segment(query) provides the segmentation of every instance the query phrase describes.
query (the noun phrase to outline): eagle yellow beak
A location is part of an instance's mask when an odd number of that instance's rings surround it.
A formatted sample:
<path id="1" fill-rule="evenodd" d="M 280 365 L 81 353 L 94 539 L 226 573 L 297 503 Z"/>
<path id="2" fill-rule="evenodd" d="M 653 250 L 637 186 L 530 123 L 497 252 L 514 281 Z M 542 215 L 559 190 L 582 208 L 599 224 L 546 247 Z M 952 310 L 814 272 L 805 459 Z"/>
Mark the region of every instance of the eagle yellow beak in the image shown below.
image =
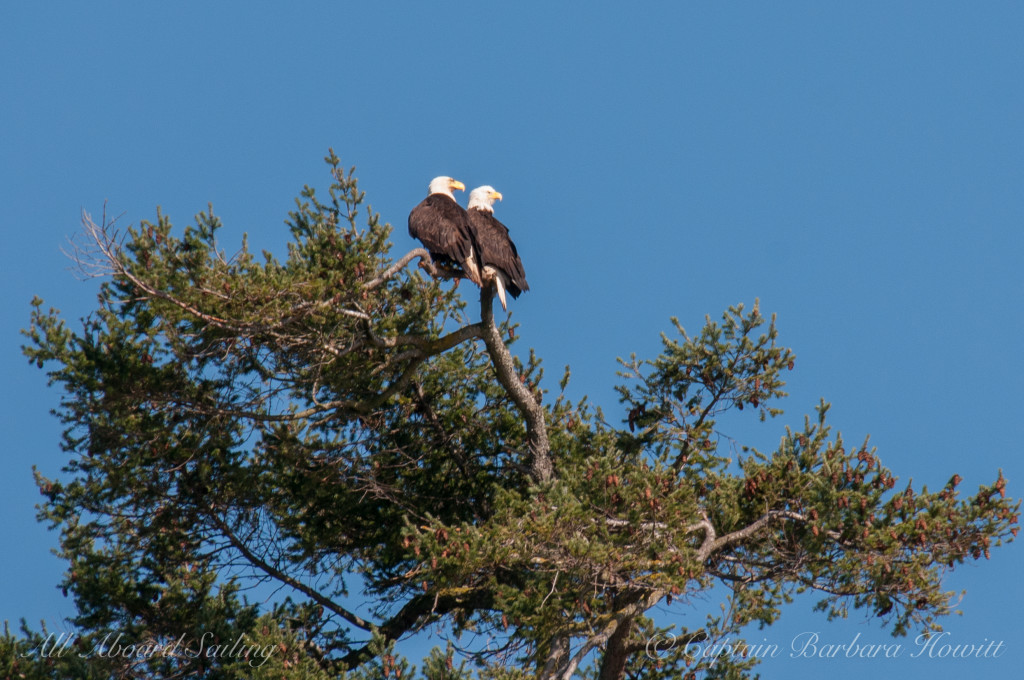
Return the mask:
<path id="1" fill-rule="evenodd" d="M 465 191 L 465 186 L 462 182 L 453 179 L 449 183 L 449 187 L 453 190 Z"/>
<path id="2" fill-rule="evenodd" d="M 497 191 L 493 191 L 490 197 L 493 199 L 500 201 L 504 198 L 503 197 L 501 193 Z"/>

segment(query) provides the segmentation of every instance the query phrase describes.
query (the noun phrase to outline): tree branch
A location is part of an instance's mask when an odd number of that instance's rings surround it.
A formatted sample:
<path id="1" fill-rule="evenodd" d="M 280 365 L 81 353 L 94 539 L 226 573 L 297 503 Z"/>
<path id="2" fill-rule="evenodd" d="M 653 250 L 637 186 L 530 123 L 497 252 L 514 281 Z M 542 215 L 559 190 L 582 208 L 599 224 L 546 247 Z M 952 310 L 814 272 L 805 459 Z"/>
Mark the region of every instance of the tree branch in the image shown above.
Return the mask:
<path id="1" fill-rule="evenodd" d="M 391 338 L 381 338 L 372 332 L 371 328 L 367 325 L 366 332 L 371 341 L 375 346 L 388 349 L 406 345 L 414 347 L 425 356 L 430 356 L 442 353 L 471 338 L 482 338 L 484 333 L 483 324 L 479 323 L 462 327 L 442 337 L 432 340 L 426 337 L 411 335 L 402 335 Z"/>
<path id="2" fill-rule="evenodd" d="M 621 677 L 621 671 L 625 666 L 629 652 L 627 643 L 631 625 L 634 619 L 655 605 L 667 592 L 658 588 L 649 592 L 635 591 L 627 597 L 632 601 L 614 613 L 597 634 L 590 637 L 571 658 L 568 658 L 568 649 L 564 650 L 563 663 L 556 666 L 554 662 L 557 649 L 553 649 L 546 666 L 540 677 L 544 679 L 561 680 L 570 680 L 581 662 L 595 648 L 608 643 L 600 671 L 599 680 L 616 680 Z"/>
<path id="3" fill-rule="evenodd" d="M 414 628 L 421 618 L 427 615 L 445 614 L 458 609 L 490 609 L 493 605 L 494 593 L 484 589 L 464 588 L 441 594 L 422 594 L 412 598 L 393 616 L 374 630 L 387 640 L 395 640 Z M 375 655 L 370 650 L 370 642 L 342 657 L 341 662 L 349 668 L 354 668 L 371 659 Z"/>
<path id="4" fill-rule="evenodd" d="M 704 530 L 705 537 L 698 551 L 698 561 L 703 562 L 709 558 L 711 554 L 731 545 L 738 543 L 758 532 L 776 520 L 785 519 L 800 521 L 806 521 L 807 517 L 797 512 L 786 510 L 771 510 L 750 524 L 743 528 L 719 537 L 710 521 L 706 516 L 699 522 L 687 527 L 687 531 Z"/>
<path id="5" fill-rule="evenodd" d="M 420 266 L 430 271 L 427 264 L 433 265 L 429 252 L 423 248 L 415 248 L 369 282 L 365 284 L 364 289 L 371 290 L 378 286 L 395 275 L 417 257 L 421 259 Z"/>
<path id="6" fill-rule="evenodd" d="M 270 564 L 252 552 L 249 548 L 231 529 L 224 520 L 219 517 L 215 510 L 211 509 L 209 516 L 211 520 L 235 549 L 253 566 L 261 570 L 268 575 L 304 594 L 328 610 L 336 614 L 353 625 L 365 630 L 370 630 L 373 625 L 351 612 L 350 612 L 312 588 L 294 578 Z"/>
<path id="7" fill-rule="evenodd" d="M 493 308 L 494 286 L 490 283 L 483 286 L 481 290 L 481 317 L 482 337 L 495 369 L 499 381 L 518 408 L 526 421 L 527 436 L 531 457 L 531 475 L 536 483 L 544 483 L 555 477 L 550 455 L 550 448 L 543 409 L 531 391 L 523 383 L 516 370 L 512 356 L 503 341 L 494 322 Z"/>
<path id="8" fill-rule="evenodd" d="M 537 679 L 540 680 L 563 680 L 564 676 L 563 669 L 572 674 L 567 669 L 575 667 L 571 660 L 567 661 L 570 651 L 570 637 L 566 632 L 553 637 L 545 665 Z"/>

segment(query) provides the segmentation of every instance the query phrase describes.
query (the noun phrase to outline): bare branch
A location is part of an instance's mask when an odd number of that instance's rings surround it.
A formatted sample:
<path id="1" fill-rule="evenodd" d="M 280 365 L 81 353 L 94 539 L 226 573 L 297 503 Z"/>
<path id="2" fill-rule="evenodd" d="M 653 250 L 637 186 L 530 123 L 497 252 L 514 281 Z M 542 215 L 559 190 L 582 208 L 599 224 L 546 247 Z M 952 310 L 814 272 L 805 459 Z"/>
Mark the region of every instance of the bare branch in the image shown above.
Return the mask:
<path id="1" fill-rule="evenodd" d="M 268 575 L 306 595 L 319 604 L 354 625 L 364 630 L 371 630 L 372 624 L 340 606 L 314 589 L 290 576 L 253 553 L 249 548 L 218 515 L 212 508 L 209 516 L 211 520 L 239 553 L 253 566 L 259 569 Z"/>
<path id="2" fill-rule="evenodd" d="M 416 248 L 408 253 L 372 280 L 365 284 L 364 289 L 371 290 L 378 286 L 395 275 L 417 257 L 421 259 L 421 266 L 425 266 L 423 261 L 433 264 L 429 252 L 423 248 Z"/>
<path id="3" fill-rule="evenodd" d="M 705 513 L 702 517 L 702 520 L 687 527 L 686 531 L 689 533 L 700 530 L 704 531 L 704 539 L 698 551 L 698 561 L 702 563 L 707 560 L 714 547 L 717 537 L 716 530 Z"/>
<path id="4" fill-rule="evenodd" d="M 790 510 L 771 510 L 766 513 L 750 524 L 743 528 L 719 537 L 717 535 L 713 525 L 705 514 L 702 520 L 687 527 L 687 532 L 701 530 L 705 531 L 705 537 L 698 551 L 698 558 L 700 562 L 704 562 L 714 553 L 726 547 L 737 544 L 764 529 L 774 522 L 781 520 L 788 520 L 806 522 L 808 518 L 804 515 Z M 837 540 L 841 534 L 833 531 L 826 535 Z"/>
<path id="5" fill-rule="evenodd" d="M 411 335 L 402 335 L 391 338 L 381 338 L 374 334 L 371 327 L 366 329 L 371 342 L 378 347 L 385 348 L 393 348 L 406 345 L 414 347 L 422 353 L 429 356 L 442 353 L 471 338 L 483 338 L 484 329 L 482 324 L 478 323 L 460 328 L 443 337 L 433 340 L 425 336 Z"/>
<path id="6" fill-rule="evenodd" d="M 646 531 L 662 531 L 668 529 L 669 525 L 663 522 L 641 522 L 637 524 L 629 520 L 614 518 L 606 518 L 602 521 L 611 529 L 621 529 L 635 526 L 638 529 Z"/>
<path id="7" fill-rule="evenodd" d="M 522 382 L 515 368 L 513 358 L 495 326 L 492 306 L 494 294 L 493 284 L 487 284 L 481 288 L 481 315 L 482 337 L 495 369 L 499 381 L 518 408 L 526 421 L 527 435 L 531 456 L 531 474 L 535 482 L 542 483 L 550 480 L 555 476 L 550 454 L 550 448 L 543 409 L 533 393 Z"/>
<path id="8" fill-rule="evenodd" d="M 194 316 L 217 327 L 237 331 L 241 330 L 244 326 L 207 314 L 153 286 L 130 271 L 120 256 L 120 246 L 117 240 L 117 232 L 108 232 L 107 223 L 101 226 L 96 224 L 88 213 L 83 211 L 82 223 L 87 236 L 91 238 L 96 247 L 96 252 L 83 248 L 76 248 L 75 252 L 70 254 L 72 258 L 87 275 L 96 276 L 111 274 L 124 277 L 140 290 L 153 297 L 165 300 Z"/>
<path id="9" fill-rule="evenodd" d="M 76 241 L 74 236 L 68 238 L 68 248 L 61 248 L 62 253 L 74 262 L 78 269 L 78 274 L 84 279 L 101 277 L 113 273 L 114 267 L 110 259 L 112 254 L 120 250 L 120 239 L 117 231 L 110 232 L 107 228 L 113 226 L 119 218 L 114 218 L 108 223 L 106 217 L 106 202 L 104 204 L 101 227 L 95 223 L 87 212 L 83 209 L 81 221 L 88 243 L 82 244 Z"/>
<path id="10" fill-rule="evenodd" d="M 400 610 L 374 630 L 387 640 L 396 640 L 406 633 L 417 629 L 420 621 L 427 617 L 436 617 L 460 609 L 472 610 L 493 608 L 494 602 L 494 593 L 487 589 L 459 588 L 448 592 L 418 595 L 409 600 Z M 351 651 L 340 660 L 351 669 L 369 660 L 373 656 L 368 643 L 362 647 Z"/>
<path id="11" fill-rule="evenodd" d="M 560 680 L 570 680 L 581 662 L 591 651 L 607 642 L 618 632 L 624 637 L 633 619 L 652 607 L 665 595 L 666 591 L 657 589 L 641 594 L 632 594 L 629 599 L 636 600 L 617 611 L 601 628 L 597 634 L 590 637 L 573 656 L 550 677 Z"/>

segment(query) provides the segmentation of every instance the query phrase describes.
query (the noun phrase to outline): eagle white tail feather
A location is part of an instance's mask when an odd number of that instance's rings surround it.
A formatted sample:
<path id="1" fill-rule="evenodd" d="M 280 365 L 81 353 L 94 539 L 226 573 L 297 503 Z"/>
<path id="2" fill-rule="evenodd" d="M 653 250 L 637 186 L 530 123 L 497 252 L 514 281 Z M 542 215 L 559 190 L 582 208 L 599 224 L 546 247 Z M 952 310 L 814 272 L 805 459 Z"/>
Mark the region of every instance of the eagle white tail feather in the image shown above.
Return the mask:
<path id="1" fill-rule="evenodd" d="M 476 261 L 476 254 L 472 249 L 464 264 L 464 269 L 469 279 L 479 286 L 482 285 L 481 273 L 479 269 L 479 266 Z"/>
<path id="2" fill-rule="evenodd" d="M 503 276 L 499 273 L 495 278 L 496 286 L 499 299 L 503 309 L 503 311 L 507 311 L 507 306 L 505 290 L 505 286 L 502 280 Z"/>
<path id="3" fill-rule="evenodd" d="M 494 280 L 495 286 L 499 300 L 504 311 L 507 311 L 506 287 L 508 282 L 505 274 L 491 266 L 484 266 L 483 275 L 484 280 Z"/>

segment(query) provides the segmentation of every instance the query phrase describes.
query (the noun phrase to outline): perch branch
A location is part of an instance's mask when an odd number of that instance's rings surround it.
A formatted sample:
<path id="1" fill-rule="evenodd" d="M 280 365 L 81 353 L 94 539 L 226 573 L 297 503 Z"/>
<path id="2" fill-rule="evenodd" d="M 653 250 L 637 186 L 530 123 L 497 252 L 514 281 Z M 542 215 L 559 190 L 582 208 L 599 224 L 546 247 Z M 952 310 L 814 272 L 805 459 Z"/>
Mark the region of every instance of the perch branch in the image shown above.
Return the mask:
<path id="1" fill-rule="evenodd" d="M 543 409 L 531 390 L 525 385 L 516 371 L 514 361 L 495 324 L 492 305 L 494 294 L 493 284 L 485 284 L 481 290 L 481 317 L 482 337 L 495 369 L 499 381 L 518 408 L 526 421 L 527 436 L 531 457 L 531 475 L 536 483 L 543 483 L 552 479 L 554 475 L 550 454 L 550 448 Z"/>

